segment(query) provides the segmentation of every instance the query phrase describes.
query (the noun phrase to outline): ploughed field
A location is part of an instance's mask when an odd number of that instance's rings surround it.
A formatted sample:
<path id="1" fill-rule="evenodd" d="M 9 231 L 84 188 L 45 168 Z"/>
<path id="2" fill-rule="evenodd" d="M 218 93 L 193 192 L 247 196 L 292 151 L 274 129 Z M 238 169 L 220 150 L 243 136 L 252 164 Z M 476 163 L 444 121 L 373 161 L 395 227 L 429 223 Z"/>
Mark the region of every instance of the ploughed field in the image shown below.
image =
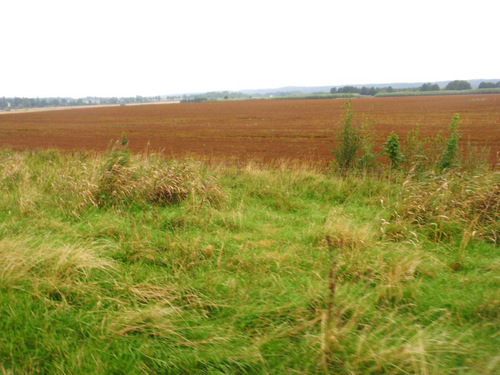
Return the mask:
<path id="1" fill-rule="evenodd" d="M 249 159 L 266 162 L 278 159 L 298 159 L 326 163 L 332 159 L 331 150 L 334 146 L 336 130 L 341 121 L 344 100 L 269 100 L 239 101 L 86 108 L 54 111 L 4 114 L 0 116 L 0 146 L 16 149 L 53 148 L 64 150 L 106 150 L 125 133 L 132 151 L 159 151 L 176 157 L 189 155 L 210 159 Z M 422 136 L 434 136 L 441 130 L 444 136 L 453 114 L 459 113 L 462 142 L 470 142 L 474 145 L 491 147 L 490 161 L 494 161 L 500 149 L 500 95 L 467 95 L 457 96 L 382 98 L 353 99 L 352 107 L 359 120 L 367 119 L 373 126 L 376 136 L 376 147 L 378 151 L 391 131 L 395 131 L 402 141 L 408 132 L 418 124 Z"/>

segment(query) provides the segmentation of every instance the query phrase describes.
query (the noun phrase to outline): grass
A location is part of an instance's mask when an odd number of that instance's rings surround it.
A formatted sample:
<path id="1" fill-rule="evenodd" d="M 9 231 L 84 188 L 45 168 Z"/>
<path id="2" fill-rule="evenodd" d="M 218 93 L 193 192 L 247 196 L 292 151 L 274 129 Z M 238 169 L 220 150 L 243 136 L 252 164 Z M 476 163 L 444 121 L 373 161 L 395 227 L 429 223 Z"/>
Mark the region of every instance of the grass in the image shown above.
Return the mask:
<path id="1" fill-rule="evenodd" d="M 65 373 L 261 374 L 306 373 L 365 374 L 495 374 L 499 369 L 498 279 L 500 268 L 498 253 L 499 233 L 500 175 L 493 170 L 480 175 L 451 173 L 442 175 L 340 178 L 310 167 L 284 163 L 270 168 L 249 164 L 238 168 L 203 164 L 190 160 L 164 160 L 155 155 L 132 155 L 124 148 L 105 154 L 63 154 L 56 151 L 0 152 L 0 373 Z"/>

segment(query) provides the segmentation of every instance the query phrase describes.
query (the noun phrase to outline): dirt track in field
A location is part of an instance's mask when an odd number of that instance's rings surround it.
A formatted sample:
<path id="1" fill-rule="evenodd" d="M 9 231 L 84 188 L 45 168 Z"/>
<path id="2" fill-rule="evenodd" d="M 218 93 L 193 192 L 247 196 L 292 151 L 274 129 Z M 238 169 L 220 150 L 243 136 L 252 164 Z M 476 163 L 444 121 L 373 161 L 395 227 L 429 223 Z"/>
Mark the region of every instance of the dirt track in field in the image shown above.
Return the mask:
<path id="1" fill-rule="evenodd" d="M 283 158 L 310 160 L 322 163 L 330 162 L 335 132 L 341 119 L 343 100 L 257 100 L 253 101 L 240 101 L 86 108 L 55 111 L 3 114 L 0 118 L 0 146 L 16 149 L 53 148 L 64 150 L 105 150 L 124 133 L 133 151 L 160 151 L 167 155 L 178 156 L 190 155 L 204 158 L 270 161 Z M 468 96 L 448 96 L 352 99 L 352 107 L 360 120 L 365 116 L 376 124 L 373 128 L 377 136 L 376 142 L 378 150 L 391 131 L 396 131 L 402 140 L 408 131 L 418 125 L 423 136 L 435 135 L 441 130 L 445 135 L 449 123 L 454 113 L 459 113 L 461 118 L 460 127 L 463 141 L 470 141 L 476 145 L 484 145 L 491 148 L 491 162 L 500 150 L 500 95 L 472 95 Z"/>

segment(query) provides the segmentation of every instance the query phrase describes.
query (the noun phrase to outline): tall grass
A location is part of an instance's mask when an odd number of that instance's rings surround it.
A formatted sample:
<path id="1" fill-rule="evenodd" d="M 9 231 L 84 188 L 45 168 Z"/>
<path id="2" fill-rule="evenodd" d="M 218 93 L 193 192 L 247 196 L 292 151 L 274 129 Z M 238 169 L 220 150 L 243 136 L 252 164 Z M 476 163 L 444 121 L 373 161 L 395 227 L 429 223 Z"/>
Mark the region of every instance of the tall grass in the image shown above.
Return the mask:
<path id="1" fill-rule="evenodd" d="M 209 166 L 190 160 L 166 160 L 156 155 L 134 155 L 119 146 L 107 154 L 62 154 L 56 151 L 0 152 L 0 372 L 5 373 L 159 373 L 176 374 L 199 373 L 281 374 L 285 373 L 392 374 L 478 373 L 494 375 L 498 366 L 498 292 L 499 174 L 493 171 L 476 174 L 452 171 L 439 175 L 429 172 L 392 179 L 349 175 L 344 178 L 306 166 L 287 164 L 265 167 L 250 163 L 240 168 Z"/>

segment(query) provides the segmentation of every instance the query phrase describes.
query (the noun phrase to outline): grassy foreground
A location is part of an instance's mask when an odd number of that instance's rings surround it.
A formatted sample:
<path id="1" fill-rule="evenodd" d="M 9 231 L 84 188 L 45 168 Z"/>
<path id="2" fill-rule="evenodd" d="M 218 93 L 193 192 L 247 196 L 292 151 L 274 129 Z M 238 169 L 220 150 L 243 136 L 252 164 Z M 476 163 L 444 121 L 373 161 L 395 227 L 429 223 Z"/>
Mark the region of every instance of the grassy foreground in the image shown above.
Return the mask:
<path id="1" fill-rule="evenodd" d="M 2 149 L 0 163 L 0 373 L 93 374 L 127 373 L 198 374 L 296 374 L 320 373 L 353 374 L 494 374 L 499 368 L 499 310 L 500 174 L 492 171 L 479 176 L 460 174 L 382 178 L 350 177 L 343 179 L 303 166 L 258 167 L 251 164 L 241 168 L 209 166 L 191 161 L 166 161 L 154 156 L 130 156 L 125 149 L 105 155 L 63 154 L 53 151 L 19 153 Z"/>

